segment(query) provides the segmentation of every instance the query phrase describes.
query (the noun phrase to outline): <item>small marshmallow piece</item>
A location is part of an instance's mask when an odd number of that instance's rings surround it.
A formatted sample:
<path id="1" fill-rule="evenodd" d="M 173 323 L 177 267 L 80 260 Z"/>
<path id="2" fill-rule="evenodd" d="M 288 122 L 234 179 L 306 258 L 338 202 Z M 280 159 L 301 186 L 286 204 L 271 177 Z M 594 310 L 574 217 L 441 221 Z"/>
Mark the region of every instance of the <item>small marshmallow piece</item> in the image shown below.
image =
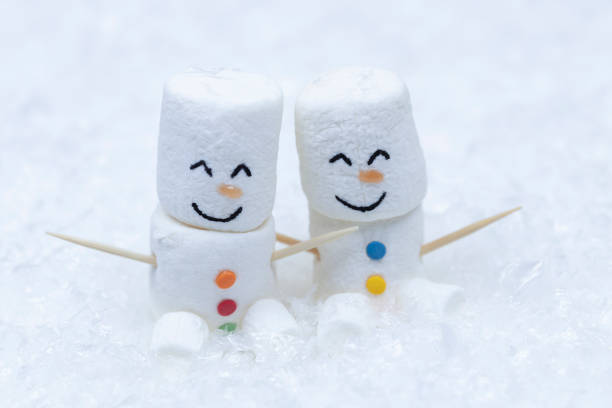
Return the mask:
<path id="1" fill-rule="evenodd" d="M 374 221 L 406 214 L 419 206 L 426 192 L 426 180 L 425 163 L 413 118 L 408 90 L 401 79 L 396 75 L 388 71 L 370 68 L 349 67 L 322 75 L 306 87 L 297 98 L 295 112 L 295 130 L 300 163 L 302 185 L 311 209 L 327 217 L 351 221 Z"/>
<path id="2" fill-rule="evenodd" d="M 325 302 L 319 314 L 319 319 L 317 327 L 317 344 L 322 348 L 334 351 L 340 348 L 349 340 L 362 335 L 374 329 L 376 320 L 376 314 L 372 306 L 370 299 L 365 295 L 358 293 L 341 293 L 329 297 Z"/>
<path id="3" fill-rule="evenodd" d="M 160 202 L 164 210 L 173 217 L 189 225 L 217 230 L 240 232 L 248 231 L 260 226 L 271 213 L 275 195 L 278 142 L 282 116 L 282 92 L 275 82 L 262 76 L 233 70 L 206 71 L 202 70 L 192 70 L 174 76 L 165 85 L 160 121 L 157 176 L 157 189 Z"/>
<path id="4" fill-rule="evenodd" d="M 464 292 L 462 288 L 454 285 L 437 283 L 421 278 L 413 278 L 401 282 L 396 293 L 398 306 L 403 310 L 407 312 L 416 309 L 426 313 L 442 316 L 453 312 L 457 310 L 464 300 Z"/>
<path id="5" fill-rule="evenodd" d="M 199 351 L 203 343 L 208 337 L 209 333 L 209 329 L 206 323 L 198 316 L 189 312 L 174 312 L 167 313 L 160 317 L 154 326 L 151 344 L 151 350 L 159 354 L 188 355 L 196 353 Z"/>
<path id="6" fill-rule="evenodd" d="M 298 326 L 294 318 L 282 303 L 273 299 L 261 299 L 253 304 L 247 312 L 243 320 L 242 327 L 247 332 L 254 333 L 277 334 L 290 334 L 295 335 L 298 331 Z"/>

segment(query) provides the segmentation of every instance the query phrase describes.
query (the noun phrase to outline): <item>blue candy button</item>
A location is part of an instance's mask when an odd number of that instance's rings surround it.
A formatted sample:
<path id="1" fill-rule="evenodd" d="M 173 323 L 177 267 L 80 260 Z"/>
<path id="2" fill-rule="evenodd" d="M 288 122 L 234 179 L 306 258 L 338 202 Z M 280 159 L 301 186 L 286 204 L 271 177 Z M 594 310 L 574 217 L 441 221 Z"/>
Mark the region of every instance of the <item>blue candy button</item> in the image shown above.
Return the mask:
<path id="1" fill-rule="evenodd" d="M 386 249 L 385 245 L 378 241 L 373 241 L 368 244 L 366 248 L 366 252 L 369 258 L 376 260 L 382 259 L 385 255 L 386 253 Z"/>

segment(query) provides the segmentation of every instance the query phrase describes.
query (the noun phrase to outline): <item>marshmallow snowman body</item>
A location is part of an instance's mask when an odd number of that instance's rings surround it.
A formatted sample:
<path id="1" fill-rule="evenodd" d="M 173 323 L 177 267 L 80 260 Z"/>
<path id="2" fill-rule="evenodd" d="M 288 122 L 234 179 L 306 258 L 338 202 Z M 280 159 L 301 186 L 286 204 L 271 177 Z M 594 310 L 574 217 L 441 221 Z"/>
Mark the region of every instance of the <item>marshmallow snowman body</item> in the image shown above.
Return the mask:
<path id="1" fill-rule="evenodd" d="M 275 277 L 271 262 L 271 255 L 274 250 L 275 240 L 274 220 L 270 216 L 259 228 L 243 233 L 232 233 L 194 228 L 179 222 L 166 214 L 162 209 L 158 208 L 152 217 L 151 230 L 151 247 L 157 258 L 157 267 L 152 269 L 150 276 L 150 291 L 153 308 L 156 314 L 161 315 L 168 312 L 189 311 L 198 315 L 208 322 L 213 329 L 227 325 L 230 329 L 239 325 L 248 307 L 259 299 L 275 296 Z"/>
<path id="2" fill-rule="evenodd" d="M 334 219 L 323 216 L 315 211 L 310 210 L 310 235 L 317 235 L 354 225 L 360 226 L 358 231 L 319 247 L 320 261 L 315 262 L 315 274 L 318 284 L 318 294 L 325 298 L 333 294 L 349 292 L 362 292 L 376 294 L 392 292 L 402 280 L 413 276 L 421 270 L 420 249 L 423 239 L 423 214 L 420 206 L 407 214 L 373 222 L 358 222 Z"/>
<path id="3" fill-rule="evenodd" d="M 393 288 L 403 278 L 407 278 L 421 267 L 419 254 L 423 238 L 423 214 L 420 206 L 426 191 L 426 176 L 424 159 L 412 115 L 409 95 L 406 86 L 396 75 L 387 71 L 369 68 L 346 68 L 323 75 L 305 88 L 298 98 L 296 105 L 296 134 L 302 182 L 310 207 L 310 230 L 313 235 L 352 225 L 359 225 L 360 231 L 320 247 L 320 260 L 315 265 L 319 279 L 318 286 L 323 296 L 345 292 L 361 292 L 379 295 Z"/>

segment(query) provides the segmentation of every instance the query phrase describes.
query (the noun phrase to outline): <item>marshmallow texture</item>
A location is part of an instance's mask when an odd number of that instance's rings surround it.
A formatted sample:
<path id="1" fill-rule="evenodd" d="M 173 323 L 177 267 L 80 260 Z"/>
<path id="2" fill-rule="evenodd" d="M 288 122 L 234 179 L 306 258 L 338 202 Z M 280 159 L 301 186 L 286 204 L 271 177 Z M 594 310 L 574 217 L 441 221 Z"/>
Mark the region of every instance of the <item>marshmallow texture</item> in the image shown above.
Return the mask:
<path id="1" fill-rule="evenodd" d="M 314 236 L 353 225 L 358 225 L 360 230 L 332 242 L 325 243 L 319 247 L 320 260 L 315 262 L 315 273 L 317 284 L 317 294 L 324 298 L 337 293 L 350 292 L 359 292 L 370 296 L 386 295 L 395 291 L 399 283 L 421 271 L 420 249 L 423 239 L 423 216 L 421 206 L 402 216 L 374 222 L 359 223 L 334 219 L 323 216 L 311 210 L 310 215 L 310 234 Z"/>
<path id="2" fill-rule="evenodd" d="M 272 268 L 271 259 L 275 243 L 274 219 L 270 217 L 258 228 L 246 233 L 230 233 L 194 228 L 181 223 L 166 214 L 162 209 L 158 208 L 152 216 L 151 231 L 151 248 L 157 259 L 157 266 L 150 271 L 150 292 L 154 312 L 159 315 L 170 312 L 187 311 L 198 315 L 210 324 L 212 331 L 227 323 L 233 328 L 239 325 L 245 312 L 256 300 L 276 295 L 274 272 Z"/>
<path id="3" fill-rule="evenodd" d="M 172 77 L 165 85 L 161 111 L 158 149 L 157 190 L 161 205 L 169 215 L 189 225 L 216 230 L 242 232 L 251 230 L 259 226 L 270 216 L 275 195 L 278 140 L 282 116 L 282 91 L 273 81 L 258 75 L 229 70 L 210 71 L 192 70 Z"/>
<path id="4" fill-rule="evenodd" d="M 295 110 L 295 127 L 300 164 L 302 185 L 312 209 L 330 218 L 354 221 L 372 221 L 404 215 L 419 206 L 426 192 L 426 180 L 425 163 L 412 115 L 409 93 L 403 82 L 393 73 L 378 69 L 353 67 L 342 69 L 325 74 L 307 86 L 298 97 Z"/>

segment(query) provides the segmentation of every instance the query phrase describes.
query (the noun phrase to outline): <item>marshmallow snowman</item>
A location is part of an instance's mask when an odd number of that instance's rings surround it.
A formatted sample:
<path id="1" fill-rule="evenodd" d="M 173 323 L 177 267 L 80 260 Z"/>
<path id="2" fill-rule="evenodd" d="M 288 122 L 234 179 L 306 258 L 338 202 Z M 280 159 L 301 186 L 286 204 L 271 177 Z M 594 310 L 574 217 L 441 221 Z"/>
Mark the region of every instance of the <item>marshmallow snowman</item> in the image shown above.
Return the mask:
<path id="1" fill-rule="evenodd" d="M 208 327 L 229 331 L 236 329 L 251 306 L 261 299 L 275 296 L 275 280 L 271 259 L 275 243 L 274 221 L 271 212 L 275 194 L 278 141 L 282 115 L 282 93 L 275 83 L 262 76 L 229 70 L 209 71 L 194 70 L 173 76 L 165 86 L 160 121 L 157 188 L 160 203 L 151 220 L 151 247 L 158 265 L 150 271 L 150 287 L 153 309 L 160 318 L 154 330 L 152 347 L 159 351 L 195 351 L 208 334 Z M 296 323 L 280 302 L 268 299 L 265 307 L 256 308 L 274 314 L 272 310 L 283 317 L 284 326 L 277 329 L 293 329 Z M 248 326 L 257 326 L 257 320 L 266 320 L 256 313 L 252 313 Z"/>
<path id="2" fill-rule="evenodd" d="M 426 175 L 424 158 L 412 116 L 408 90 L 397 76 L 387 71 L 365 68 L 347 68 L 324 75 L 305 88 L 298 98 L 296 105 L 296 132 L 302 182 L 309 204 L 311 233 L 319 233 L 338 227 L 355 224 L 360 227 L 360 231 L 320 248 L 320 260 L 317 264 L 320 288 L 324 295 L 342 292 L 366 292 L 382 295 L 388 285 L 392 285 L 420 267 L 419 252 L 423 237 L 423 218 L 421 206 L 426 190 Z"/>
<path id="3" fill-rule="evenodd" d="M 415 282 L 421 282 L 417 291 L 435 284 L 419 279 L 405 284 L 421 270 L 420 249 L 423 239 L 423 215 L 421 204 L 426 192 L 427 183 L 424 157 L 412 115 L 409 93 L 401 79 L 391 72 L 378 69 L 353 67 L 341 69 L 323 75 L 307 86 L 298 97 L 295 110 L 295 125 L 302 184 L 309 203 L 311 234 L 317 234 L 351 225 L 359 225 L 359 231 L 319 248 L 320 260 L 315 262 L 319 296 L 328 298 L 351 292 L 372 297 L 394 297 L 401 292 L 414 293 Z M 323 320 L 319 324 L 319 332 L 328 331 L 320 326 Z"/>

